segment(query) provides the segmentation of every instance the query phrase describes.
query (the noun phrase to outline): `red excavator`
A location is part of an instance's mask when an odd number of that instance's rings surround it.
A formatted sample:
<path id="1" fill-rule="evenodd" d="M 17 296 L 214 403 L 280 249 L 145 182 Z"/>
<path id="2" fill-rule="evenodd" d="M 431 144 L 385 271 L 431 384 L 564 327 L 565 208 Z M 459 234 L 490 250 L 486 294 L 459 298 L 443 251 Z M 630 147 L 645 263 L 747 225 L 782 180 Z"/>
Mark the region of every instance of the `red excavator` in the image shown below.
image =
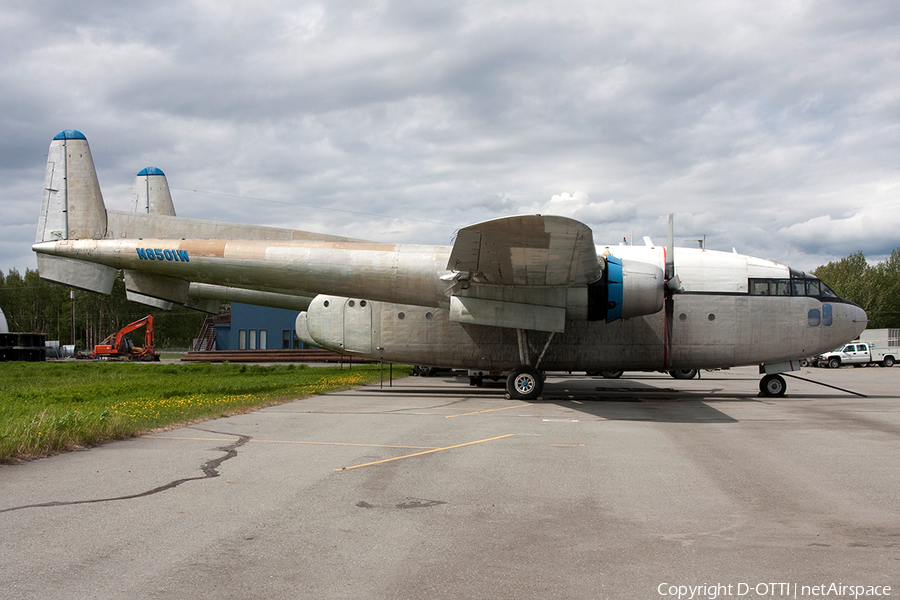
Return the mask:
<path id="1" fill-rule="evenodd" d="M 99 344 L 95 346 L 93 358 L 103 360 L 155 361 L 159 361 L 159 354 L 155 353 L 154 342 L 153 317 L 149 315 L 126 326 L 115 333 L 110 335 Z M 133 342 L 125 336 L 129 333 L 145 326 L 144 347 L 134 346 Z"/>

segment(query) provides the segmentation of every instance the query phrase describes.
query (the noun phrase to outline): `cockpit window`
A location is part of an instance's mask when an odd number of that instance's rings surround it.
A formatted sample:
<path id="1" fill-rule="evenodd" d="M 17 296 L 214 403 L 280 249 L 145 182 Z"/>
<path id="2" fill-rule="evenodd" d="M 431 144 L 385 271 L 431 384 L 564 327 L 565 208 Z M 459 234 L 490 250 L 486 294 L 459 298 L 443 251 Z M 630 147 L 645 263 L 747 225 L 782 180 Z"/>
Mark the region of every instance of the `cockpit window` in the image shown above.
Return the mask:
<path id="1" fill-rule="evenodd" d="M 769 285 L 767 280 L 751 280 L 749 287 L 751 295 L 768 295 Z"/>
<path id="2" fill-rule="evenodd" d="M 791 271 L 791 278 L 749 278 L 748 283 L 748 291 L 750 295 L 763 296 L 801 296 L 832 299 L 839 299 L 836 293 L 817 278 L 804 274 L 806 273 Z"/>
<path id="3" fill-rule="evenodd" d="M 820 281 L 820 292 L 822 297 L 831 298 L 835 299 L 840 297 L 826 285 Z"/>

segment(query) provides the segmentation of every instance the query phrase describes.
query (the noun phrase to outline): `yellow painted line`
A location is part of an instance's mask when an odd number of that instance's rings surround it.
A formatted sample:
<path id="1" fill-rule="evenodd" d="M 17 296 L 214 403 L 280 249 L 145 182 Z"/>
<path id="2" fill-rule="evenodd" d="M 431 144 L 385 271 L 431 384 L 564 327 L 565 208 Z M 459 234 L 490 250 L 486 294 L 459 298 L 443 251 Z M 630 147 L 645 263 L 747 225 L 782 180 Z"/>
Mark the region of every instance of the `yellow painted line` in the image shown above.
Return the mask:
<path id="1" fill-rule="evenodd" d="M 323 442 L 297 441 L 287 441 L 269 440 L 250 439 L 249 443 L 272 443 L 285 444 L 308 445 L 347 446 L 384 448 L 438 450 L 439 448 L 427 446 L 411 446 L 389 445 L 351 443 Z M 211 438 L 189 437 L 165 436 L 143 436 L 148 438 L 155 439 L 189 440 L 200 441 L 234 441 L 234 438 Z M 237 435 L 234 437 L 241 437 Z"/>
<path id="2" fill-rule="evenodd" d="M 448 447 L 438 448 L 412 454 L 386 459 L 357 465 L 335 469 L 335 471 L 343 471 L 390 462 L 397 460 L 419 456 L 440 451 L 448 450 L 472 445 L 497 440 L 513 436 L 516 434 L 507 434 L 500 436 L 456 445 Z"/>
<path id="3" fill-rule="evenodd" d="M 502 408 L 490 409 L 454 415 L 445 416 L 444 419 L 457 417 L 462 416 L 467 416 L 486 413 L 505 410 L 527 406 L 531 406 L 531 403 L 526 403 L 524 404 L 516 405 Z"/>

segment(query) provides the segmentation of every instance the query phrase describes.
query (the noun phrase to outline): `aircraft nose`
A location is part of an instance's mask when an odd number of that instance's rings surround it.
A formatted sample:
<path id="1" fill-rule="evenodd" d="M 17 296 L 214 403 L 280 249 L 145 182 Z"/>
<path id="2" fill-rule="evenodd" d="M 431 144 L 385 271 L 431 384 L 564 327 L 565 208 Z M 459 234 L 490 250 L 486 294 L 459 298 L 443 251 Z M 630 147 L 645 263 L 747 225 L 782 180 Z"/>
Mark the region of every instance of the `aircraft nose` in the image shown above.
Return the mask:
<path id="1" fill-rule="evenodd" d="M 856 330 L 856 337 L 866 329 L 868 322 L 868 318 L 866 312 L 860 307 L 854 304 L 850 308 L 850 314 L 854 326 Z"/>

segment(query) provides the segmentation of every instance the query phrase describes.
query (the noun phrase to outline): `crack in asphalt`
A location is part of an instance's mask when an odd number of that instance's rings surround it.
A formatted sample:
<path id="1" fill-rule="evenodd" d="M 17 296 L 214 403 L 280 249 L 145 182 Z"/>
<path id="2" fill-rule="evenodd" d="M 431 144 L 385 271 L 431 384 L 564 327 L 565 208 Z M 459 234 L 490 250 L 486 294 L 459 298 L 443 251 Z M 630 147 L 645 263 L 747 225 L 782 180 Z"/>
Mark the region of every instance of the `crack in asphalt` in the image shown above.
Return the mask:
<path id="1" fill-rule="evenodd" d="M 85 500 L 63 501 L 54 501 L 0 509 L 0 514 L 20 510 L 32 508 L 40 508 L 89 504 L 118 501 L 135 499 L 154 495 L 174 488 L 186 482 L 204 480 L 219 477 L 218 467 L 225 461 L 237 456 L 237 449 L 251 440 L 251 436 L 221 432 L 198 428 L 193 428 L 199 431 L 221 435 L 235 436 L 239 438 L 233 443 L 215 449 L 226 453 L 222 456 L 205 462 L 199 467 L 204 472 L 202 476 L 182 478 L 140 493 L 116 497 Z"/>

